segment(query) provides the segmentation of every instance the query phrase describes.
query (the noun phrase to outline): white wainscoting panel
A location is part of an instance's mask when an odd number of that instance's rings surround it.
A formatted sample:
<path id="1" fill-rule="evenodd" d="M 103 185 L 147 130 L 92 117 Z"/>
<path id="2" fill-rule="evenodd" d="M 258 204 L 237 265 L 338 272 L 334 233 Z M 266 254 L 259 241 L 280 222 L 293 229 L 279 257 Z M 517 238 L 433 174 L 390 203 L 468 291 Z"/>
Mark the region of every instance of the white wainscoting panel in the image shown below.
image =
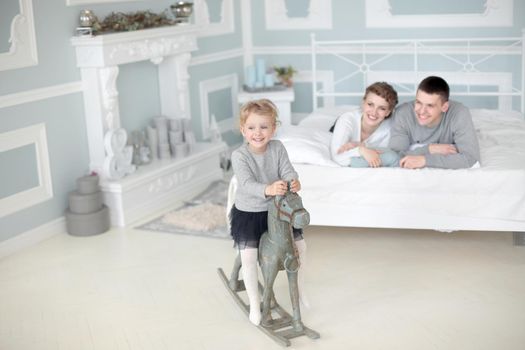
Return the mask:
<path id="1" fill-rule="evenodd" d="M 265 14 L 266 30 L 301 30 L 324 29 L 332 29 L 332 0 L 310 0 L 310 5 L 308 11 L 308 15 L 305 17 L 289 17 L 287 14 L 287 10 L 285 4 L 285 0 L 265 0 Z"/>
<path id="2" fill-rule="evenodd" d="M 206 0 L 194 0 L 195 23 L 203 29 L 199 31 L 198 36 L 213 36 L 231 33 L 235 32 L 234 13 L 233 0 L 222 0 L 221 15 L 221 21 L 217 23 L 210 21 L 210 16 Z"/>
<path id="3" fill-rule="evenodd" d="M 17 193 L 7 197 L 0 199 L 0 218 L 42 202 L 47 200 L 53 197 L 52 185 L 47 142 L 45 123 L 41 123 L 1 134 L 0 135 L 0 152 L 18 148 L 26 145 L 35 144 L 36 152 L 36 157 L 39 185 Z M 7 168 L 2 171 L 9 171 Z"/>
<path id="4" fill-rule="evenodd" d="M 232 100 L 230 102 L 232 107 L 233 115 L 229 118 L 219 121 L 218 124 L 221 133 L 234 129 L 236 124 L 235 117 L 238 111 L 237 96 L 239 90 L 238 85 L 238 78 L 237 73 L 203 81 L 199 83 L 199 90 L 201 109 L 201 124 L 202 136 L 205 140 L 211 136 L 209 131 L 211 116 L 208 95 L 212 92 L 230 88 Z"/>
<path id="5" fill-rule="evenodd" d="M 390 0 L 366 0 L 366 27 L 387 28 L 427 27 L 509 27 L 513 26 L 513 0 L 485 0 L 485 13 L 464 13 L 442 14 L 400 15 L 392 15 Z"/>
<path id="6" fill-rule="evenodd" d="M 9 42 L 10 42 L 10 47 L 8 52 L 0 53 L 0 71 L 20 68 L 30 66 L 37 65 L 38 61 L 36 39 L 32 4 L 32 0 L 19 0 L 20 12 L 13 18 L 11 22 Z"/>

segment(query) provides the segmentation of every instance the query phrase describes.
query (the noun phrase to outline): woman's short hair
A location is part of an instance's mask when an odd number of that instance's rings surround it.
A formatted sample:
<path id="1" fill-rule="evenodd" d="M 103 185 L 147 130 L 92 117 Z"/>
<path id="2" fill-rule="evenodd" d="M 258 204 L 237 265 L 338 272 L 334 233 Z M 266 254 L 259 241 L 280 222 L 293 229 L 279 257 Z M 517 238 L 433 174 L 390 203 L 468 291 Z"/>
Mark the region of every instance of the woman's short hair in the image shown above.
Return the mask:
<path id="1" fill-rule="evenodd" d="M 394 107 L 398 104 L 398 95 L 396 90 L 389 84 L 385 82 L 375 82 L 367 87 L 364 95 L 363 100 L 367 97 L 370 92 L 385 99 L 388 104 L 390 110 L 393 111 Z"/>

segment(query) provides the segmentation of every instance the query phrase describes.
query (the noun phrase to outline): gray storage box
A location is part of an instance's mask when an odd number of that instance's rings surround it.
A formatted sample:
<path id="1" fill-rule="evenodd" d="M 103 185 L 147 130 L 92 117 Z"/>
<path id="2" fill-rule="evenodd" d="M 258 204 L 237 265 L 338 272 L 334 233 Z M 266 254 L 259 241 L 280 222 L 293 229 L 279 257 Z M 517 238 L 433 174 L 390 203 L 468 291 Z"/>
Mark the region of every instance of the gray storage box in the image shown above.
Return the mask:
<path id="1" fill-rule="evenodd" d="M 67 232 L 72 235 L 77 236 L 87 236 L 94 235 L 106 232 L 110 227 L 110 221 L 109 208 L 103 204 L 103 196 L 99 186 L 99 177 L 96 175 L 89 175 L 77 178 L 77 191 L 70 192 L 68 196 L 69 203 L 69 207 L 65 214 Z"/>
<path id="2" fill-rule="evenodd" d="M 86 175 L 88 176 L 84 176 L 77 179 L 77 191 L 82 194 L 90 194 L 99 191 L 99 176 L 97 175 Z"/>
<path id="3" fill-rule="evenodd" d="M 83 194 L 77 191 L 69 192 L 69 207 L 70 211 L 74 213 L 81 214 L 91 213 L 97 211 L 101 209 L 103 204 L 103 196 L 101 191 L 96 192 L 87 194 Z"/>
<path id="4" fill-rule="evenodd" d="M 76 236 L 89 236 L 103 233 L 110 229 L 110 223 L 109 208 L 104 205 L 101 209 L 95 212 L 87 214 L 78 214 L 74 213 L 69 210 L 66 211 L 66 227 L 69 234 Z"/>

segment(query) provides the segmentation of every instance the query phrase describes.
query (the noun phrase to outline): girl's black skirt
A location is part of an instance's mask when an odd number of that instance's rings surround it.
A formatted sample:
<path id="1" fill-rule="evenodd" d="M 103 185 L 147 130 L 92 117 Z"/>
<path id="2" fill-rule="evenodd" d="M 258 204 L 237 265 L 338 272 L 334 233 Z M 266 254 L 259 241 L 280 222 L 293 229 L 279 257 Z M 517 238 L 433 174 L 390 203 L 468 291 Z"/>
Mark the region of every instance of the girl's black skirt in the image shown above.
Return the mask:
<path id="1" fill-rule="evenodd" d="M 234 245 L 240 249 L 249 248 L 258 248 L 260 239 L 263 233 L 268 230 L 268 211 L 256 212 L 249 212 L 238 210 L 234 205 L 231 210 L 229 216 L 230 220 L 231 234 L 234 241 Z M 303 239 L 303 230 L 301 229 L 293 228 L 294 239 L 297 240 Z"/>

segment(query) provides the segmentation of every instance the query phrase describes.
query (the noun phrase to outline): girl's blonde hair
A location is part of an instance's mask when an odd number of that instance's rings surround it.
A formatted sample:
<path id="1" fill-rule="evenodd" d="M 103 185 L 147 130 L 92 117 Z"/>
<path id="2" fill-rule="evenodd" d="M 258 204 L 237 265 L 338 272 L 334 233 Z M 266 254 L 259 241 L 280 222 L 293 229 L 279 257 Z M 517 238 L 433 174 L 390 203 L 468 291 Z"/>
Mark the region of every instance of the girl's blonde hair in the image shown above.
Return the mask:
<path id="1" fill-rule="evenodd" d="M 240 112 L 240 127 L 244 126 L 249 115 L 253 113 L 260 115 L 267 116 L 273 118 L 272 123 L 274 127 L 278 125 L 278 115 L 277 108 L 273 102 L 268 99 L 259 99 L 257 100 L 253 100 L 246 103 L 241 107 Z"/>

